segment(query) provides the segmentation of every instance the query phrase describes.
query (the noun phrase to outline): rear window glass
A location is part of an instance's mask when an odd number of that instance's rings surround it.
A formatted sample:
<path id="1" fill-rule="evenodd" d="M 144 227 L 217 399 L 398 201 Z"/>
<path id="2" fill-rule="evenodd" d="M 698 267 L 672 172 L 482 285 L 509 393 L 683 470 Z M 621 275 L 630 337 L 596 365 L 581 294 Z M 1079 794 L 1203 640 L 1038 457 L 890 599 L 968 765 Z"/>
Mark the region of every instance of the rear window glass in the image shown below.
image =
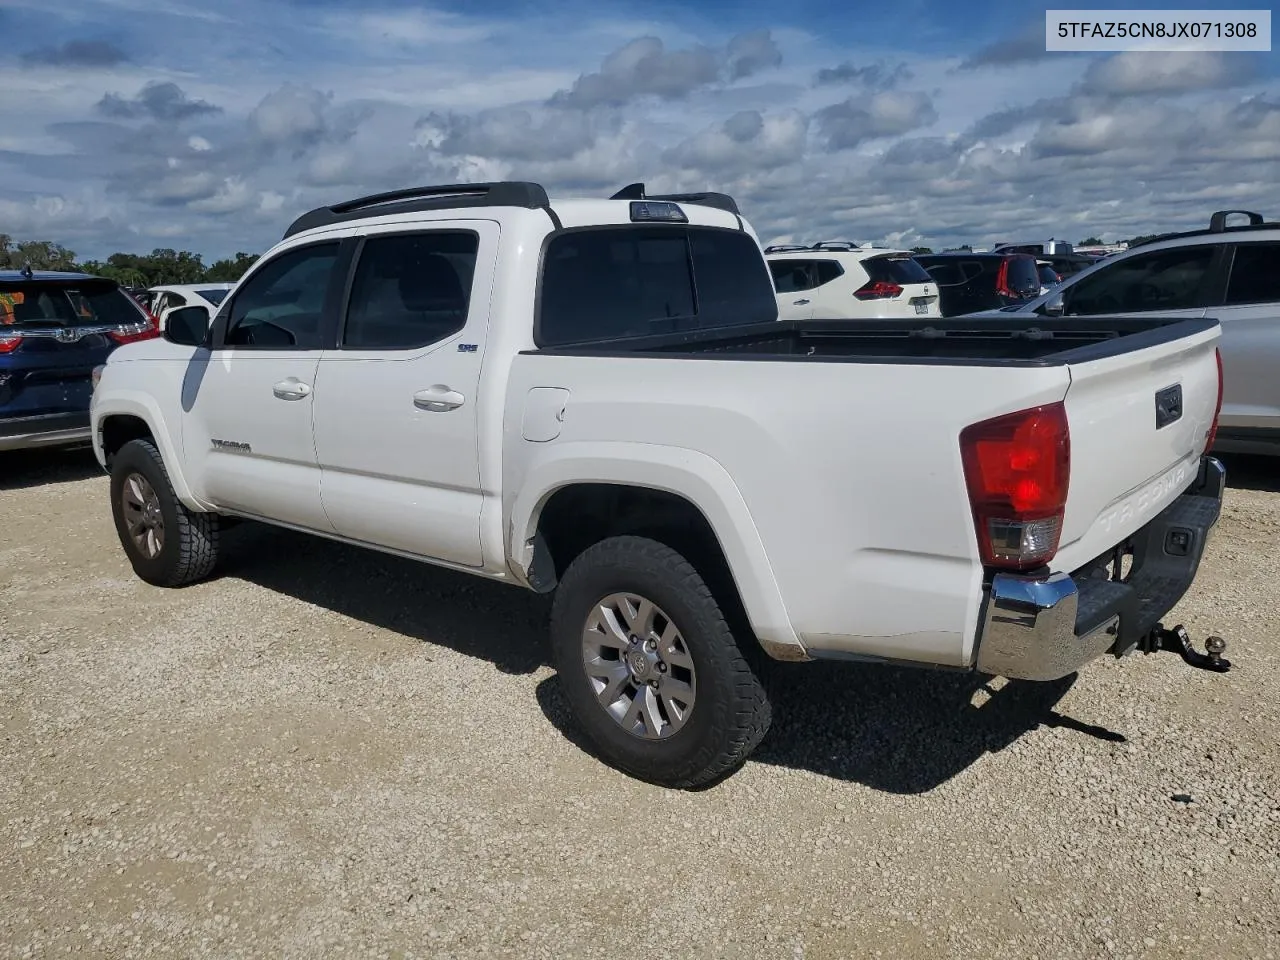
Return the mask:
<path id="1" fill-rule="evenodd" d="M 757 244 L 744 232 L 702 227 L 604 227 L 566 232 L 551 239 L 544 258 L 537 340 L 545 346 L 588 340 L 624 338 L 773 321 L 778 317 L 773 285 Z"/>
<path id="2" fill-rule="evenodd" d="M 940 286 L 960 286 L 973 280 L 983 274 L 983 262 L 978 260 L 966 260 L 950 257 L 934 259 L 923 258 L 916 261 L 926 272 L 931 279 Z"/>
<path id="3" fill-rule="evenodd" d="M 1056 284 L 1058 281 L 1058 276 L 1052 266 L 1045 264 L 1039 266 L 1038 270 L 1040 279 L 1043 284 Z"/>
<path id="4" fill-rule="evenodd" d="M 0 287 L 0 326 L 63 326 L 93 324 L 125 325 L 137 323 L 144 318 L 126 296 L 114 286 L 92 281 L 83 284 L 33 283 L 24 285 Z"/>
<path id="5" fill-rule="evenodd" d="M 1034 260 L 1028 257 L 1015 257 L 1010 259 L 1008 264 L 1007 279 L 1008 287 L 1016 293 L 1027 294 L 1039 292 L 1040 280 Z"/>
<path id="6" fill-rule="evenodd" d="M 920 264 L 910 257 L 879 256 L 863 260 L 862 265 L 872 281 L 882 281 L 900 284 L 915 284 L 931 282 L 930 276 Z"/>
<path id="7" fill-rule="evenodd" d="M 200 296 L 215 306 L 220 304 L 226 296 L 229 291 L 222 289 L 204 289 L 197 292 Z"/>

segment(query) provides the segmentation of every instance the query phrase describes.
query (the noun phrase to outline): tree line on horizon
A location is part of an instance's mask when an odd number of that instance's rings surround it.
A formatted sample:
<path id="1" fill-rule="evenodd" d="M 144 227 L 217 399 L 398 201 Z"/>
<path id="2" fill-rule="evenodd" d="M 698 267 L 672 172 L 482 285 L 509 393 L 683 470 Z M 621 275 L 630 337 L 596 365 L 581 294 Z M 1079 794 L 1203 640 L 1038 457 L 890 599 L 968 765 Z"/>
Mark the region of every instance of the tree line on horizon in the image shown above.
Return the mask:
<path id="1" fill-rule="evenodd" d="M 169 284 L 190 284 L 238 281 L 261 255 L 239 252 L 232 258 L 219 259 L 206 266 L 200 254 L 159 247 L 149 254 L 113 253 L 103 261 L 89 260 L 78 261 L 74 252 L 55 242 L 30 240 L 15 242 L 10 236 L 0 233 L 0 269 L 19 269 L 28 264 L 34 270 L 78 271 L 111 279 L 125 287 L 146 288 Z M 1081 241 L 1078 246 L 1098 245 L 1103 242 L 1094 236 Z M 925 246 L 915 246 L 912 253 L 929 255 L 934 250 Z M 1132 244 L 1151 238 L 1155 235 L 1141 235 L 1128 242 Z M 965 244 L 947 251 L 972 251 L 971 245 Z"/>
<path id="2" fill-rule="evenodd" d="M 238 280 L 258 258 L 258 254 L 239 252 L 232 258 L 225 258 L 206 265 L 200 254 L 159 247 L 149 254 L 113 253 L 103 261 L 88 259 L 79 261 L 74 252 L 56 242 L 29 240 L 16 242 L 7 234 L 0 234 L 0 269 L 20 269 L 28 264 L 33 270 L 78 271 L 110 279 L 126 287 L 146 288 L 169 284 L 195 284 L 211 282 L 232 282 Z"/>

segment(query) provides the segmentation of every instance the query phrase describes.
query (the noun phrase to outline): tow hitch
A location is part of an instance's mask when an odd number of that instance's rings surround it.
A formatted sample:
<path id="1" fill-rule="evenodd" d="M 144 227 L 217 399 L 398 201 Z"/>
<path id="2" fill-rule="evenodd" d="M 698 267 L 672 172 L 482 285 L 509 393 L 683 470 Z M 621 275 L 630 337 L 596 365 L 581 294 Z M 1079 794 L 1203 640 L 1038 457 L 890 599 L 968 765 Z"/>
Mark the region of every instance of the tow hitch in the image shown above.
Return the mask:
<path id="1" fill-rule="evenodd" d="M 1222 656 L 1226 649 L 1226 640 L 1217 636 L 1209 636 L 1205 641 L 1206 653 L 1200 653 L 1195 647 L 1185 627 L 1181 624 L 1169 630 L 1158 623 L 1144 641 L 1143 648 L 1145 653 L 1153 653 L 1167 651 L 1178 653 L 1188 665 L 1201 669 L 1223 673 L 1228 672 L 1231 667 L 1231 662 Z"/>

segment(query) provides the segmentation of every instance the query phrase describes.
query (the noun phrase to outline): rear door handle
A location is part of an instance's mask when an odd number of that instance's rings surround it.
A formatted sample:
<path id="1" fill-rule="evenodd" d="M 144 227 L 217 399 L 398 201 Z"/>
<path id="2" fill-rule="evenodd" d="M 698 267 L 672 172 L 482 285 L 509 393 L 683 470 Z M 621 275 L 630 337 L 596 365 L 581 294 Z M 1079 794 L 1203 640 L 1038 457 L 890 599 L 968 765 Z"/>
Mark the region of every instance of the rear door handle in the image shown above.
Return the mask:
<path id="1" fill-rule="evenodd" d="M 308 396 L 311 391 L 311 386 L 293 377 L 289 377 L 273 385 L 273 393 L 275 397 L 284 400 L 299 400 Z"/>
<path id="2" fill-rule="evenodd" d="M 800 299 L 793 302 L 793 305 L 805 305 L 810 303 L 810 299 Z"/>
<path id="3" fill-rule="evenodd" d="M 413 394 L 413 402 L 416 407 L 423 410 L 435 412 L 443 412 L 455 409 L 465 402 L 464 396 L 445 385 L 437 384 Z"/>

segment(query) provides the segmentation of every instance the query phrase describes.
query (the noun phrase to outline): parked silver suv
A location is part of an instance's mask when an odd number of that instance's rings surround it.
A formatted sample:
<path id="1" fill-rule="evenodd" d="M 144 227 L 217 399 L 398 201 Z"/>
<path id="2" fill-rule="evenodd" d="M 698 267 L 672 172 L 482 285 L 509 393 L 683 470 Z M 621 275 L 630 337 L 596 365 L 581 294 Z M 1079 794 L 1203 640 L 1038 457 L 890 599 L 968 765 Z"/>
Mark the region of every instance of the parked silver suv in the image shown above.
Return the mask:
<path id="1" fill-rule="evenodd" d="M 1130 315 L 1160 317 L 1213 317 L 1222 323 L 1220 347 L 1224 378 L 1224 396 L 1215 449 L 1221 452 L 1280 454 L 1280 222 L 1265 222 L 1260 214 L 1247 211 L 1220 211 L 1213 214 L 1208 229 L 1165 235 L 1140 243 L 1069 278 L 1036 300 L 980 315 L 1001 316 L 1009 313 L 1075 317 Z M 1249 223 L 1228 225 L 1231 217 L 1246 217 Z"/>

